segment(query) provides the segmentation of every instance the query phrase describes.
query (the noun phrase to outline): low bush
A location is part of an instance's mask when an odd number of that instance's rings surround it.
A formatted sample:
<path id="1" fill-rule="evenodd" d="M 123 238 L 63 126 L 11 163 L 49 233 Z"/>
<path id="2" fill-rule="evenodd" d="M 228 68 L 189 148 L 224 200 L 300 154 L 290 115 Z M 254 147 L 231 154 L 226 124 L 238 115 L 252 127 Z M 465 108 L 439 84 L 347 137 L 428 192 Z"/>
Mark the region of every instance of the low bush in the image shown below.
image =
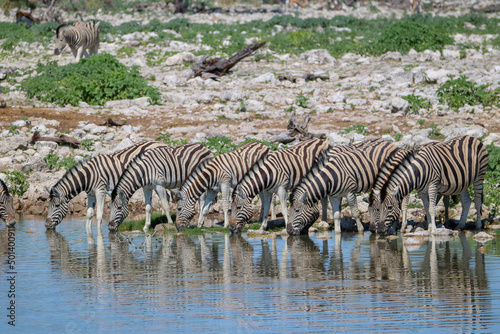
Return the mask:
<path id="1" fill-rule="evenodd" d="M 471 106 L 481 104 L 485 106 L 491 105 L 499 102 L 500 96 L 500 89 L 498 88 L 493 91 L 486 91 L 490 84 L 478 85 L 475 82 L 469 81 L 467 76 L 463 75 L 455 79 L 449 80 L 438 88 L 437 93 L 440 103 L 447 103 L 449 107 L 456 111 L 467 104 Z"/>
<path id="2" fill-rule="evenodd" d="M 149 95 L 152 103 L 158 103 L 161 95 L 157 89 L 147 85 L 147 80 L 141 77 L 136 67 L 130 68 L 122 64 L 114 57 L 108 54 L 100 54 L 82 60 L 78 63 L 73 63 L 59 67 L 55 61 L 44 64 L 37 64 L 37 76 L 26 78 L 21 84 L 21 89 L 25 91 L 29 98 L 36 98 L 40 101 L 54 103 L 63 106 L 68 104 L 77 106 L 81 100 L 92 105 L 103 105 L 108 101 L 126 99 L 132 99 Z"/>
<path id="3" fill-rule="evenodd" d="M 28 189 L 30 185 L 24 173 L 19 171 L 5 171 L 3 172 L 6 176 L 6 182 L 10 189 L 10 193 L 15 196 L 22 197 Z"/>

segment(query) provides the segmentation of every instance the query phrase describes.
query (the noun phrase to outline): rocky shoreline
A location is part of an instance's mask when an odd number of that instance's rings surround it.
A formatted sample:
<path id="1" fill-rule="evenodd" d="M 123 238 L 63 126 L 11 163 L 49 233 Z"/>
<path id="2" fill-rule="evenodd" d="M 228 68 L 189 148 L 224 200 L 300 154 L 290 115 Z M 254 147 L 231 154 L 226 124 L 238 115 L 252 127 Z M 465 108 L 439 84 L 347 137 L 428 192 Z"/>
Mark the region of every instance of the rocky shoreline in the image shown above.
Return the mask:
<path id="1" fill-rule="evenodd" d="M 298 55 L 275 53 L 264 46 L 256 55 L 272 58 L 255 61 L 255 55 L 244 60 L 235 67 L 233 73 L 216 80 L 196 78 L 186 81 L 191 69 L 184 65 L 200 59 L 194 54 L 205 47 L 173 40 L 160 46 L 141 43 L 153 37 L 152 33 L 136 33 L 119 36 L 109 36 L 101 45 L 100 51 L 112 54 L 128 66 L 139 65 L 141 76 L 151 79 L 149 84 L 159 88 L 163 98 L 161 105 L 150 105 L 147 98 L 107 102 L 103 107 L 89 105 L 83 102 L 77 107 L 59 107 L 29 99 L 16 87 L 45 54 L 62 65 L 75 61 L 68 52 L 59 57 L 52 55 L 53 45 L 19 43 L 2 61 L 2 73 L 9 69 L 26 73 L 16 78 L 16 83 L 0 83 L 10 91 L 1 95 L 9 107 L 0 110 L 0 171 L 18 170 L 26 173 L 30 186 L 21 198 L 15 198 L 15 209 L 26 215 L 47 215 L 48 194 L 44 187 L 52 187 L 65 172 L 64 168 L 57 171 L 48 169 L 47 155 L 78 160 L 98 154 L 108 154 L 145 140 L 154 140 L 162 134 L 170 134 L 172 139 L 182 138 L 190 142 L 199 142 L 214 136 L 226 136 L 238 143 L 248 136 L 272 142 L 298 141 L 286 131 L 291 109 L 299 120 L 309 114 L 312 118 L 307 130 L 316 135 L 324 134 L 331 145 L 354 143 L 373 138 L 384 138 L 404 147 L 424 144 L 433 140 L 443 140 L 465 134 L 482 139 L 485 144 L 500 145 L 500 108 L 496 105 L 485 107 L 481 105 L 461 107 L 457 112 L 440 102 L 436 94 L 437 87 L 454 77 L 464 75 L 477 84 L 489 84 L 492 91 L 500 85 L 500 51 L 488 42 L 499 36 L 455 34 L 455 42 L 479 47 L 460 50 L 455 46 L 448 46 L 442 51 L 411 51 L 405 55 L 392 51 L 378 57 L 348 53 L 336 59 L 321 47 Z M 238 15 L 208 14 L 176 15 L 197 22 L 217 21 L 228 23 L 272 18 L 272 12 Z M 29 143 L 35 130 L 46 136 L 57 136 L 64 133 L 81 141 L 93 142 L 93 147 L 76 149 L 50 142 Z M 168 20 L 173 16 L 122 14 L 97 14 L 97 18 L 116 24 L 133 20 L 145 22 L 154 18 Z M 159 66 L 148 66 L 144 56 L 152 49 L 176 53 Z M 71 201 L 69 214 L 84 216 L 86 211 L 86 194 L 81 194 Z M 403 97 L 412 93 L 428 100 L 430 106 L 414 111 Z M 131 212 L 140 217 L 143 212 L 142 192 L 137 192 L 131 200 Z M 328 11 L 306 8 L 301 18 L 339 15 L 340 11 Z M 374 17 L 365 5 L 341 14 L 367 18 Z M 380 6 L 381 15 L 403 16 L 404 11 Z M 122 126 L 104 126 L 104 121 L 109 117 L 127 122 Z M 328 76 L 327 80 L 306 81 L 303 76 L 308 73 Z M 117 52 L 124 46 L 135 47 L 135 53 L 131 58 Z M 408 218 L 418 220 L 423 209 L 415 208 Z M 362 194 L 359 199 L 361 213 L 367 213 L 367 205 Z M 279 79 L 280 74 L 298 78 L 294 81 Z M 467 9 L 460 8 L 447 14 L 460 13 Z M 159 203 L 154 196 L 154 208 L 159 209 Z M 0 21 L 11 21 L 1 13 Z M 278 32 L 288 27 L 274 27 Z M 110 214 L 106 204 L 105 219 Z M 298 96 L 308 97 L 299 103 Z M 454 211 L 461 212 L 459 204 Z M 69 14 L 64 19 L 73 19 Z"/>

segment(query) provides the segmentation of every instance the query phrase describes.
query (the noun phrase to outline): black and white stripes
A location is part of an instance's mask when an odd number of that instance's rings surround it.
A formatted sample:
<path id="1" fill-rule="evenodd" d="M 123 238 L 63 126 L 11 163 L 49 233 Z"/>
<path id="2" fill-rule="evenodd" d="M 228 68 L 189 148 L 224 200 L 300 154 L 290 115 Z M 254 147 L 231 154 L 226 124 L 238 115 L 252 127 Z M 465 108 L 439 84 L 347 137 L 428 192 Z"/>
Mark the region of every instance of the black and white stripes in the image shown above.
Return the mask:
<path id="1" fill-rule="evenodd" d="M 136 156 L 134 160 L 127 166 L 112 193 L 111 214 L 108 228 L 115 231 L 128 214 L 128 203 L 130 198 L 139 188 L 143 187 L 146 205 L 146 222 L 144 228 L 146 230 L 151 226 L 151 200 L 152 190 L 155 190 L 159 196 L 164 210 L 170 224 L 172 221 L 169 213 L 168 196 L 164 188 L 171 189 L 179 188 L 187 178 L 200 164 L 204 166 L 214 157 L 209 149 L 202 145 L 198 144 L 187 144 L 174 147 L 162 145 Z"/>
<path id="2" fill-rule="evenodd" d="M 325 197 L 329 196 L 334 214 L 335 232 L 340 234 L 340 211 L 342 197 L 347 197 L 353 217 L 356 220 L 358 231 L 363 231 L 357 204 L 356 194 L 370 190 L 374 183 L 381 165 L 391 153 L 398 149 L 391 143 L 378 139 L 359 144 L 348 146 L 348 150 L 327 155 L 324 159 L 319 159 L 317 166 L 314 166 L 292 192 L 290 199 L 291 205 L 289 222 L 286 229 L 289 234 L 304 234 L 319 215 L 317 202 Z"/>
<path id="3" fill-rule="evenodd" d="M 224 213 L 224 226 L 229 227 L 229 217 L 228 213 L 231 196 L 231 190 L 241 179 L 255 163 L 269 152 L 269 148 L 263 144 L 258 142 L 250 142 L 230 152 L 215 157 L 196 177 L 190 178 L 181 186 L 180 193 L 180 198 L 176 224 L 178 229 L 182 229 L 186 227 L 195 214 L 195 205 L 197 201 L 203 193 L 207 192 L 203 206 L 200 209 L 200 217 L 197 225 L 201 227 L 211 205 L 214 201 L 218 192 L 222 192 L 223 207 Z"/>
<path id="4" fill-rule="evenodd" d="M 290 148 L 273 152 L 258 161 L 249 171 L 237 185 L 232 195 L 234 206 L 240 208 L 236 214 L 236 221 L 230 223 L 230 229 L 235 232 L 239 232 L 252 215 L 252 207 L 251 203 L 254 197 L 260 194 L 262 204 L 261 213 L 262 230 L 267 228 L 267 218 L 273 194 L 277 192 L 285 221 L 286 223 L 288 219 L 287 196 L 287 192 L 297 185 L 303 177 L 309 170 L 320 154 L 328 148 L 328 144 L 324 141 L 315 139 L 305 141 Z"/>
<path id="5" fill-rule="evenodd" d="M 80 22 L 82 21 L 71 24 L 63 24 L 58 27 L 56 31 L 55 42 L 55 47 L 54 54 L 59 55 L 67 44 L 69 46 L 77 62 L 81 59 L 82 56 L 86 58 L 90 55 L 94 55 L 98 53 L 100 39 L 99 38 L 99 26 L 100 22 L 97 23 L 93 22 Z M 86 50 L 90 50 L 88 54 Z"/>
<path id="6" fill-rule="evenodd" d="M 16 224 L 15 217 L 15 211 L 13 205 L 13 199 L 9 192 L 8 188 L 4 182 L 0 178 L 0 220 L 6 223 L 7 226 L 12 226 Z"/>
<path id="7" fill-rule="evenodd" d="M 436 203 L 439 195 L 447 196 L 460 195 L 462 203 L 462 214 L 458 226 L 459 230 L 465 227 L 470 201 L 468 190 L 470 186 L 474 187 L 475 206 L 477 211 L 476 228 L 481 228 L 481 214 L 483 183 L 488 166 L 489 157 L 486 149 L 480 141 L 472 137 L 463 136 L 435 145 L 426 146 L 419 150 L 411 161 L 405 159 L 394 171 L 391 177 L 380 192 L 381 201 L 380 214 L 380 220 L 385 226 L 385 233 L 392 229 L 394 224 L 398 217 L 402 200 L 413 190 L 417 190 L 421 196 L 430 219 L 429 226 L 431 233 L 436 233 L 435 217 L 436 213 Z"/>
<path id="8" fill-rule="evenodd" d="M 158 146 L 163 144 L 155 142 L 144 142 L 132 146 L 112 154 L 106 155 L 99 155 L 93 158 L 89 162 L 84 161 L 79 163 L 68 171 L 63 176 L 49 191 L 49 210 L 47 219 L 45 225 L 48 228 L 55 228 L 67 214 L 69 201 L 80 193 L 85 191 L 88 195 L 87 228 L 89 230 L 95 209 L 99 228 L 102 221 L 106 191 L 110 191 L 114 188 L 128 163 L 137 155 L 144 151 Z"/>

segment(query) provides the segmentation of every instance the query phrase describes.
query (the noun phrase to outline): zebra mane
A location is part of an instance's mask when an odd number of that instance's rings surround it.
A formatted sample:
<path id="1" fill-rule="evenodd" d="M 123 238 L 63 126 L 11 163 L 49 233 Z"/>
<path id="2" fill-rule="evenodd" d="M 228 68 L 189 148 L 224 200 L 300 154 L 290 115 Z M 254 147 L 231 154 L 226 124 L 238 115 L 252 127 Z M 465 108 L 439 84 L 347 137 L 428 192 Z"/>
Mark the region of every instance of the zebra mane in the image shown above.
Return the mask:
<path id="1" fill-rule="evenodd" d="M 9 190 L 7 186 L 3 180 L 1 178 L 0 181 L 0 186 L 1 190 L 0 192 L 3 192 L 6 196 L 10 196 Z"/>
<path id="2" fill-rule="evenodd" d="M 87 164 L 91 159 L 84 159 L 80 161 L 76 164 L 76 165 L 69 169 L 54 186 L 50 189 L 50 194 L 52 198 L 54 191 L 58 190 L 61 194 L 64 189 L 61 185 L 72 178 L 73 178 L 78 175 L 78 174 Z M 64 195 L 68 195 L 70 194 L 66 194 Z"/>
<path id="3" fill-rule="evenodd" d="M 121 181 L 125 179 L 124 176 L 129 173 L 133 170 L 134 170 L 137 165 L 139 160 L 142 160 L 143 156 L 148 152 L 151 150 L 142 150 L 144 151 L 140 151 L 136 156 L 135 155 L 123 171 L 119 178 L 117 183 L 113 189 L 111 195 L 112 199 L 116 198 L 118 189 L 120 184 L 121 184 Z M 128 149 L 130 149 L 130 147 L 124 149 L 117 152 L 113 153 L 115 155 L 120 154 L 124 151 Z"/>
<path id="4" fill-rule="evenodd" d="M 394 154 L 390 156 L 382 166 L 380 170 L 379 176 L 378 176 L 372 193 L 380 186 L 380 198 L 382 202 L 388 194 L 390 190 L 394 190 L 396 183 L 400 180 L 403 173 L 419 153 L 422 147 L 417 147 L 411 149 L 401 150 L 397 150 Z M 371 199 L 372 195 L 370 195 Z"/>
<path id="5" fill-rule="evenodd" d="M 60 25 L 59 25 L 56 30 L 56 37 L 59 37 L 61 31 L 70 26 L 73 26 L 73 24 L 68 23 L 64 23 Z"/>
<path id="6" fill-rule="evenodd" d="M 261 167 L 269 158 L 269 157 L 274 153 L 270 152 L 259 159 L 247 172 L 235 186 L 231 197 L 233 201 L 234 201 L 237 195 L 237 189 L 243 184 L 254 178 L 256 173 Z"/>
<path id="7" fill-rule="evenodd" d="M 179 189 L 181 194 L 183 192 L 182 191 L 187 189 L 194 181 L 197 177 L 213 159 L 213 157 L 204 160 L 197 165 L 191 173 L 182 183 Z"/>

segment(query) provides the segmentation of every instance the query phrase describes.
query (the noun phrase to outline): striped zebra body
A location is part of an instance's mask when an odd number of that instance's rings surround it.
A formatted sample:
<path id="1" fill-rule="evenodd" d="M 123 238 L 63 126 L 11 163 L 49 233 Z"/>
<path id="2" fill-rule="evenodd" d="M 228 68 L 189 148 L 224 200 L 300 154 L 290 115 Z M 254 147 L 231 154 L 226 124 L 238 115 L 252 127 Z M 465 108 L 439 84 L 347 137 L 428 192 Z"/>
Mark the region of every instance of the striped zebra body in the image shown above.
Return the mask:
<path id="1" fill-rule="evenodd" d="M 356 220 L 358 231 L 362 232 L 364 228 L 361 222 L 357 202 L 356 194 L 366 192 L 371 189 L 375 182 L 376 177 L 381 166 L 387 158 L 397 147 L 391 143 L 378 139 L 350 146 L 350 150 L 328 155 L 328 159 L 319 162 L 318 166 L 314 166 L 292 192 L 290 199 L 292 205 L 290 209 L 290 217 L 287 229 L 288 234 L 302 234 L 307 233 L 308 229 L 319 216 L 319 210 L 317 202 L 328 195 L 331 203 L 334 215 L 335 233 L 340 233 L 340 213 L 342 197 L 347 197 L 353 218 Z"/>
<path id="2" fill-rule="evenodd" d="M 281 208 L 286 223 L 288 221 L 287 192 L 297 185 L 305 174 L 307 173 L 320 154 L 328 148 L 328 144 L 324 141 L 316 139 L 312 139 L 303 142 L 293 147 L 270 153 L 258 161 L 248 172 L 236 186 L 232 196 L 233 202 L 239 209 L 236 214 L 236 221 L 231 222 L 230 227 L 233 232 L 241 232 L 241 228 L 245 225 L 252 215 L 252 199 L 259 194 L 262 202 L 260 222 L 262 222 L 261 229 L 266 229 L 267 225 L 268 215 L 272 200 L 273 194 L 277 193 L 280 200 Z"/>
<path id="3" fill-rule="evenodd" d="M 417 190 L 421 197 L 429 219 L 429 228 L 432 234 L 436 232 L 435 216 L 437 199 L 439 195 L 447 196 L 460 195 L 462 203 L 462 214 L 457 228 L 464 229 L 470 204 L 468 189 L 473 184 L 474 190 L 475 204 L 477 211 L 476 229 L 481 229 L 481 214 L 483 183 L 489 160 L 487 151 L 482 143 L 473 137 L 463 136 L 435 145 L 425 147 L 419 150 L 412 161 L 404 160 L 395 170 L 391 178 L 381 190 L 380 222 L 385 224 L 384 234 L 394 229 L 394 224 L 399 214 L 399 205 L 405 197 L 413 190 Z"/>
<path id="4" fill-rule="evenodd" d="M 128 214 L 128 201 L 139 188 L 143 188 L 146 206 L 146 219 L 144 230 L 147 231 L 151 224 L 151 209 L 152 191 L 155 190 L 159 195 L 163 210 L 165 211 L 169 223 L 173 223 L 170 216 L 169 202 L 169 197 L 165 189 L 178 189 L 191 173 L 200 165 L 206 165 L 214 157 L 209 149 L 202 145 L 198 144 L 187 144 L 174 147 L 164 145 L 148 150 L 137 156 L 129 163 L 119 180 L 112 193 L 110 206 L 111 214 L 108 228 L 115 231 Z"/>
<path id="5" fill-rule="evenodd" d="M 9 192 L 8 188 L 4 182 L 0 178 L 0 220 L 6 223 L 7 226 L 13 226 L 16 224 L 15 217 L 15 211 L 13 205 L 13 199 Z"/>
<path id="6" fill-rule="evenodd" d="M 224 213 L 224 226 L 229 227 L 229 216 L 228 214 L 231 197 L 231 190 L 243 177 L 255 163 L 269 152 L 269 148 L 261 143 L 255 142 L 251 142 L 238 148 L 231 152 L 217 156 L 202 170 L 195 176 L 191 177 L 181 186 L 179 206 L 176 225 L 178 229 L 182 229 L 186 227 L 195 214 L 195 205 L 197 200 L 206 192 L 204 204 L 200 209 L 200 215 L 198 223 L 199 228 L 203 225 L 203 221 L 216 197 L 218 192 L 222 192 L 223 207 Z"/>
<path id="7" fill-rule="evenodd" d="M 56 31 L 55 42 L 55 48 L 54 53 L 58 56 L 67 45 L 69 46 L 77 62 L 84 56 L 86 58 L 90 55 L 94 55 L 98 53 L 99 43 L 99 26 L 100 22 L 97 23 L 93 22 L 80 22 L 82 21 L 71 24 L 63 24 L 58 27 Z M 88 54 L 86 50 L 90 50 Z"/>
<path id="8" fill-rule="evenodd" d="M 117 183 L 123 171 L 130 161 L 137 155 L 144 151 L 164 144 L 153 142 L 143 142 L 109 155 L 99 155 L 87 161 L 80 162 L 75 166 L 67 171 L 59 181 L 49 190 L 49 210 L 47 219 L 45 225 L 48 229 L 54 228 L 61 222 L 68 212 L 68 204 L 70 200 L 82 192 L 86 192 L 88 196 L 87 220 L 86 227 L 89 232 L 93 216 L 96 209 L 96 216 L 99 228 L 102 221 L 106 191 L 111 191 Z"/>

